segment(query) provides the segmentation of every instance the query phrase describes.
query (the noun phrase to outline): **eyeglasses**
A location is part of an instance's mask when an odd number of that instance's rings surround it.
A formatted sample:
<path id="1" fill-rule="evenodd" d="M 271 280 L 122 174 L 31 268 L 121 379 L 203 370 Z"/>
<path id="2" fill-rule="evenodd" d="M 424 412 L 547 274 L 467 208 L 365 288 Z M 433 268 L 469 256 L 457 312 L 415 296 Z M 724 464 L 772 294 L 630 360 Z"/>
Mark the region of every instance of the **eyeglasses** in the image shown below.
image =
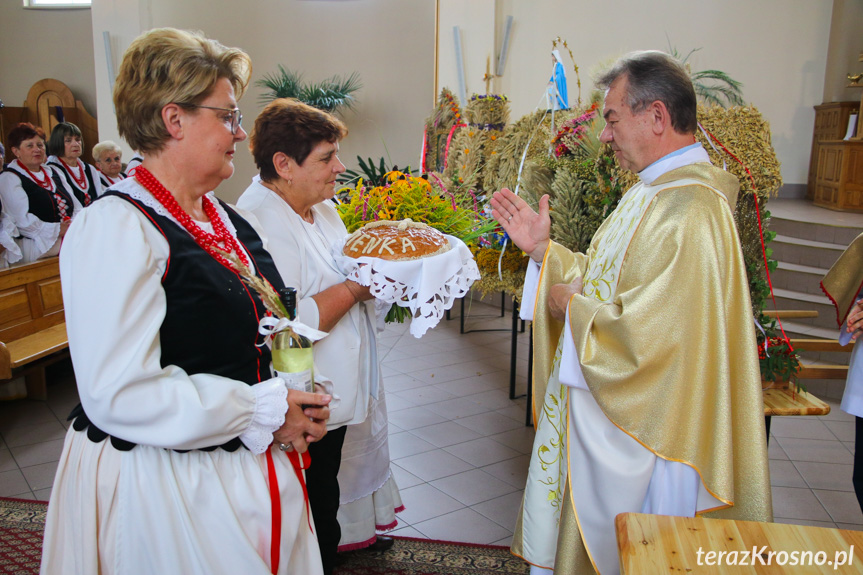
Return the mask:
<path id="1" fill-rule="evenodd" d="M 178 105 L 189 108 L 198 108 L 215 110 L 229 112 L 231 113 L 231 127 L 232 135 L 235 135 L 242 124 L 243 116 L 239 108 L 225 108 L 183 103 L 177 103 Z"/>

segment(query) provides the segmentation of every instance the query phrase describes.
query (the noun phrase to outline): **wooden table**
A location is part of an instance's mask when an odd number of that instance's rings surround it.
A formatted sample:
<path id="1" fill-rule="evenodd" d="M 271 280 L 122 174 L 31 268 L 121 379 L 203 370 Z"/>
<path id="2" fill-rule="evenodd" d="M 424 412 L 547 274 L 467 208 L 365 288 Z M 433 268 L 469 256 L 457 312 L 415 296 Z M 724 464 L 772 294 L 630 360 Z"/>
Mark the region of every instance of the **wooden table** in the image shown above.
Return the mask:
<path id="1" fill-rule="evenodd" d="M 764 416 L 812 415 L 827 415 L 830 411 L 830 406 L 818 398 L 805 391 L 800 391 L 793 393 L 791 389 L 771 389 L 763 390 Z"/>
<path id="2" fill-rule="evenodd" d="M 665 516 L 634 513 L 624 513 L 616 517 L 616 530 L 622 575 L 640 575 L 670 573 L 717 574 L 751 574 L 814 573 L 863 574 L 863 532 L 786 524 Z M 757 552 L 753 561 L 753 547 Z"/>
<path id="3" fill-rule="evenodd" d="M 767 440 L 769 445 L 771 421 L 771 416 L 827 415 L 830 411 L 830 406 L 818 398 L 805 391 L 792 392 L 791 388 L 772 388 L 763 390 L 763 400 Z"/>

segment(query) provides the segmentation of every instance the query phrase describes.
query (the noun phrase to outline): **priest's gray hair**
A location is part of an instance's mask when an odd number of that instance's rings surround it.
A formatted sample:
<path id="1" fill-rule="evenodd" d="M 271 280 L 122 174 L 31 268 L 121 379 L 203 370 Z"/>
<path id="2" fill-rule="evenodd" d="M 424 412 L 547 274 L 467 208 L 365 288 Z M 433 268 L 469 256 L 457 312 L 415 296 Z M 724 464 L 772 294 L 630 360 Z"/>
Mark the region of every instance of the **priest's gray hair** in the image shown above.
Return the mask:
<path id="1" fill-rule="evenodd" d="M 694 88 L 689 75 L 680 62 L 664 52 L 656 51 L 637 51 L 620 58 L 612 67 L 597 78 L 596 84 L 599 89 L 606 90 L 619 78 L 627 78 L 626 102 L 632 113 L 638 114 L 655 101 L 662 101 L 669 113 L 672 126 L 675 131 L 682 134 L 693 134 L 697 126 L 697 103 Z"/>

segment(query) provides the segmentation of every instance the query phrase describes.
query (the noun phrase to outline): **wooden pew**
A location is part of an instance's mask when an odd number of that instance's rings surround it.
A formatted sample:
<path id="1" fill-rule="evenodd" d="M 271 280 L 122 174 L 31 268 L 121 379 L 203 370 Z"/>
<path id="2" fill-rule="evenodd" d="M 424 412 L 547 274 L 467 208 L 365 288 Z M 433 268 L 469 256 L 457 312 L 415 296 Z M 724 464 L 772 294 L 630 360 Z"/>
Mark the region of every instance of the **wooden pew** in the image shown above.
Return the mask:
<path id="1" fill-rule="evenodd" d="M 45 400 L 47 396 L 45 376 L 45 367 L 58 360 L 68 356 L 68 348 L 58 261 L 57 257 L 0 270 L 0 381 L 24 375 L 29 398 Z"/>

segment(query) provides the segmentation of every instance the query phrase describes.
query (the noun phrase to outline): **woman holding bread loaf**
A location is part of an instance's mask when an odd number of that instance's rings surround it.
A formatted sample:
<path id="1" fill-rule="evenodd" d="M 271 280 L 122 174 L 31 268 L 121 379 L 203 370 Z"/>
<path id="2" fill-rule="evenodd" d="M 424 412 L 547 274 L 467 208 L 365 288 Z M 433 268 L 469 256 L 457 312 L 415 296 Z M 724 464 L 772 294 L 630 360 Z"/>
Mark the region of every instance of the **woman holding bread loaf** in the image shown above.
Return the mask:
<path id="1" fill-rule="evenodd" d="M 298 288 L 298 317 L 303 323 L 330 334 L 314 345 L 315 373 L 333 381 L 334 396 L 340 396 L 340 404 L 332 408 L 326 438 L 310 446 L 312 462 L 307 472 L 310 501 L 319 539 L 325 573 L 331 573 L 336 561 L 336 552 L 373 546 L 378 550 L 392 545 L 391 539 L 378 537 L 375 530 L 395 527 L 395 513 L 402 508 L 398 489 L 390 471 L 386 409 L 376 345 L 374 308 L 369 288 L 349 280 L 340 272 L 331 253 L 331 245 L 348 234 L 331 200 L 337 176 L 346 170 L 338 158 L 339 142 L 348 132 L 344 124 L 332 115 L 292 99 L 278 99 L 266 106 L 257 119 L 250 137 L 250 149 L 260 172 L 238 201 L 238 207 L 255 214 L 269 238 L 269 249 L 285 285 Z"/>

